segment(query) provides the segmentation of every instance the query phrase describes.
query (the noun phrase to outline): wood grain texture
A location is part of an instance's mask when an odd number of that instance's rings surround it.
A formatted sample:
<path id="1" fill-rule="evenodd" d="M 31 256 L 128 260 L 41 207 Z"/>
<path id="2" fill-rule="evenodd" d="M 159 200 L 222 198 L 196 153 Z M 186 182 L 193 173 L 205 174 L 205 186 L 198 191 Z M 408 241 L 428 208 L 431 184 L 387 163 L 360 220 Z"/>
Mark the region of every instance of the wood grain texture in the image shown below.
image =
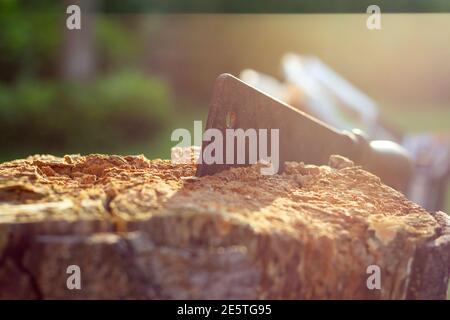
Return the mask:
<path id="1" fill-rule="evenodd" d="M 148 160 L 142 156 L 71 155 L 63 157 L 37 156 L 0 164 L 0 298 L 47 299 L 165 299 L 206 299 L 210 298 L 241 299 L 345 299 L 445 299 L 449 273 L 450 223 L 445 213 L 431 214 L 409 201 L 400 193 L 382 184 L 379 178 L 361 169 L 342 157 L 332 156 L 329 166 L 316 166 L 299 163 L 287 163 L 283 175 L 261 176 L 259 165 L 228 170 L 213 176 L 195 178 L 195 164 L 172 164 L 167 160 Z M 66 267 L 73 264 L 81 266 L 82 290 L 68 290 L 66 286 Z M 381 290 L 368 290 L 366 283 L 368 266 L 376 264 L 381 268 Z"/>

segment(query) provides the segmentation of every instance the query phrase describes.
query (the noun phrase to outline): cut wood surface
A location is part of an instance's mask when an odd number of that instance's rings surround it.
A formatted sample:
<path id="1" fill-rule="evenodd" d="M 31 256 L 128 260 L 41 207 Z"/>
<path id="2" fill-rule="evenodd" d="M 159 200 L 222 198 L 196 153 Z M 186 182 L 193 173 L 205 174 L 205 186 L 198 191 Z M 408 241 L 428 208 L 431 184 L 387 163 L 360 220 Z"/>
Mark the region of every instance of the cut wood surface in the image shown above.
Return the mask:
<path id="1" fill-rule="evenodd" d="M 169 160 L 149 160 L 142 156 L 69 155 L 62 158 L 42 155 L 0 164 L 0 298 L 61 299 L 87 298 L 92 299 L 220 299 L 324 299 L 328 298 L 389 299 L 445 299 L 449 275 L 450 221 L 445 213 L 430 213 L 408 200 L 400 193 L 382 184 L 379 178 L 355 166 L 345 158 L 333 155 L 328 166 L 316 166 L 299 163 L 286 163 L 283 175 L 266 176 L 260 175 L 260 165 L 233 169 L 211 176 L 195 178 L 195 165 L 172 164 Z M 81 290 L 68 290 L 67 285 L 69 265 L 78 265 L 81 271 Z M 381 274 L 381 289 L 369 289 L 367 268 L 372 265 L 379 266 Z"/>

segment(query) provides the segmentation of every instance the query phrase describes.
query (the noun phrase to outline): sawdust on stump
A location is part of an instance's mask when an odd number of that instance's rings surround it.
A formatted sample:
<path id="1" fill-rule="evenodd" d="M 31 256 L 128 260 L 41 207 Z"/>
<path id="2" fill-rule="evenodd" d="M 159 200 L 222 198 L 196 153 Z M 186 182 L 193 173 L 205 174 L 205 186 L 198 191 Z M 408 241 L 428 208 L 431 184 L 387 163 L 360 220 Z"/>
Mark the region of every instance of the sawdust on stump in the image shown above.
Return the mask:
<path id="1" fill-rule="evenodd" d="M 450 226 L 444 213 L 430 214 L 395 190 L 382 184 L 379 178 L 355 166 L 345 158 L 333 155 L 328 166 L 316 166 L 299 163 L 286 163 L 283 175 L 261 176 L 259 165 L 233 169 L 211 176 L 195 178 L 195 166 L 190 164 L 173 164 L 168 160 L 147 160 L 144 156 L 70 155 L 61 158 L 48 155 L 32 157 L 0 164 L 0 298 L 175 298 L 179 299 L 228 298 L 333 298 L 392 299 L 415 298 L 445 298 L 448 276 Z M 69 290 L 66 285 L 68 265 L 81 266 L 82 290 Z M 377 265 L 381 271 L 381 289 L 370 290 L 367 285 L 369 265 Z"/>

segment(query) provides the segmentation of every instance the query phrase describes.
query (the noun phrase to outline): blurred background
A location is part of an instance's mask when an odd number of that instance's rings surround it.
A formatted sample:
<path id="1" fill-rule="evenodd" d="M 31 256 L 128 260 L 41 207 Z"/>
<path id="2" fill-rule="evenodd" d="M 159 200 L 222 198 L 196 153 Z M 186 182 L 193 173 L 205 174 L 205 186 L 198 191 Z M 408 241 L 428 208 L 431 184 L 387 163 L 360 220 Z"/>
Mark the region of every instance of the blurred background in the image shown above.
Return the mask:
<path id="1" fill-rule="evenodd" d="M 228 72 L 238 76 L 243 69 L 252 68 L 283 81 L 280 59 L 287 52 L 316 56 L 376 101 L 382 118 L 401 133 L 432 133 L 444 137 L 450 136 L 450 14 L 382 14 L 382 30 L 371 31 L 366 28 L 367 14 L 185 14 L 107 13 L 108 1 L 40 1 L 39 10 L 26 5 L 26 1 L 2 0 L 0 4 L 0 161 L 6 161 L 36 153 L 48 153 L 59 155 L 70 153 L 95 153 L 144 154 L 150 158 L 170 158 L 170 133 L 176 128 L 193 129 L 193 120 L 205 120 L 214 79 L 221 73 Z M 67 30 L 65 7 L 76 2 L 82 7 L 81 30 Z M 450 191 L 446 192 L 446 211 L 450 212 Z M 126 3 L 120 5 L 126 13 Z"/>

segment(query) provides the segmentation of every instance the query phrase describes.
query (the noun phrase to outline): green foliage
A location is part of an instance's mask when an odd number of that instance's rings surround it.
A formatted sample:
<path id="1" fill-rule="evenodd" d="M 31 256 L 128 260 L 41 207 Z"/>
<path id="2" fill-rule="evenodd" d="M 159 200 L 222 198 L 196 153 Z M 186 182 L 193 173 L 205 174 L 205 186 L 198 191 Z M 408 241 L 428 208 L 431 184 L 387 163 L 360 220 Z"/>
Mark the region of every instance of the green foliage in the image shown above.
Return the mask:
<path id="1" fill-rule="evenodd" d="M 13 82 L 23 77 L 54 78 L 60 76 L 60 67 L 64 63 L 63 50 L 65 31 L 65 20 L 66 16 L 64 2 L 0 0 L 0 71 L 0 81 Z M 125 67 L 136 68 L 136 62 L 140 61 L 139 55 L 142 51 L 143 44 L 139 41 L 138 34 L 133 26 L 133 21 L 126 23 L 119 23 L 109 17 L 100 14 L 95 16 L 94 27 L 96 56 L 101 57 L 98 61 L 97 71 L 102 72 L 114 70 Z"/>
<path id="2" fill-rule="evenodd" d="M 450 7 L 449 1 L 445 0 L 360 0 L 279 0 L 253 1 L 231 0 L 131 0 L 127 1 L 115 0 L 111 0 L 103 2 L 103 11 L 118 13 L 130 12 L 138 13 L 146 12 L 171 13 L 281 13 L 313 13 L 342 12 L 363 13 L 368 6 L 374 4 L 378 5 L 382 8 L 383 12 L 425 12 L 448 11 Z"/>
<path id="3" fill-rule="evenodd" d="M 57 13 L 36 13 L 24 10 L 25 6 L 24 2 L 8 0 L 4 0 L 0 2 L 0 60 L 0 80 L 5 80 L 10 81 L 25 76 L 25 77 L 46 75 L 53 72 L 53 68 L 49 68 L 57 59 L 59 52 L 57 50 L 61 43 L 64 29 L 60 27 L 62 21 Z"/>
<path id="4" fill-rule="evenodd" d="M 96 45 L 98 52 L 98 56 L 102 56 L 101 63 L 101 67 L 108 70 L 127 65 L 133 67 L 139 60 L 139 53 L 142 52 L 141 43 L 140 39 L 137 36 L 137 31 L 123 24 L 120 24 L 108 18 L 102 17 L 97 17 L 96 22 L 95 34 L 96 40 Z"/>
<path id="5" fill-rule="evenodd" d="M 172 113 L 172 105 L 167 86 L 158 79 L 128 70 L 136 70 L 143 51 L 143 45 L 136 30 L 135 21 L 122 22 L 103 15 L 96 15 L 94 27 L 95 45 L 94 51 L 96 64 L 92 72 L 97 75 L 90 81 L 83 83 L 60 80 L 65 60 L 64 54 L 65 20 L 65 4 L 48 0 L 34 1 L 0 0 L 0 161 L 25 156 L 34 153 L 104 152 L 111 153 L 127 150 L 138 150 L 142 145 L 152 144 L 161 132 L 166 132 Z"/>
<path id="6" fill-rule="evenodd" d="M 158 80 L 133 72 L 124 72 L 108 76 L 102 76 L 89 83 L 63 83 L 22 80 L 13 87 L 0 87 L 0 142 L 3 158 L 11 158 L 26 155 L 33 152 L 65 153 L 109 152 L 117 152 L 124 148 L 152 140 L 156 133 L 168 125 L 172 112 L 172 105 L 167 87 Z M 17 146 L 23 147 L 26 151 L 22 155 Z"/>

